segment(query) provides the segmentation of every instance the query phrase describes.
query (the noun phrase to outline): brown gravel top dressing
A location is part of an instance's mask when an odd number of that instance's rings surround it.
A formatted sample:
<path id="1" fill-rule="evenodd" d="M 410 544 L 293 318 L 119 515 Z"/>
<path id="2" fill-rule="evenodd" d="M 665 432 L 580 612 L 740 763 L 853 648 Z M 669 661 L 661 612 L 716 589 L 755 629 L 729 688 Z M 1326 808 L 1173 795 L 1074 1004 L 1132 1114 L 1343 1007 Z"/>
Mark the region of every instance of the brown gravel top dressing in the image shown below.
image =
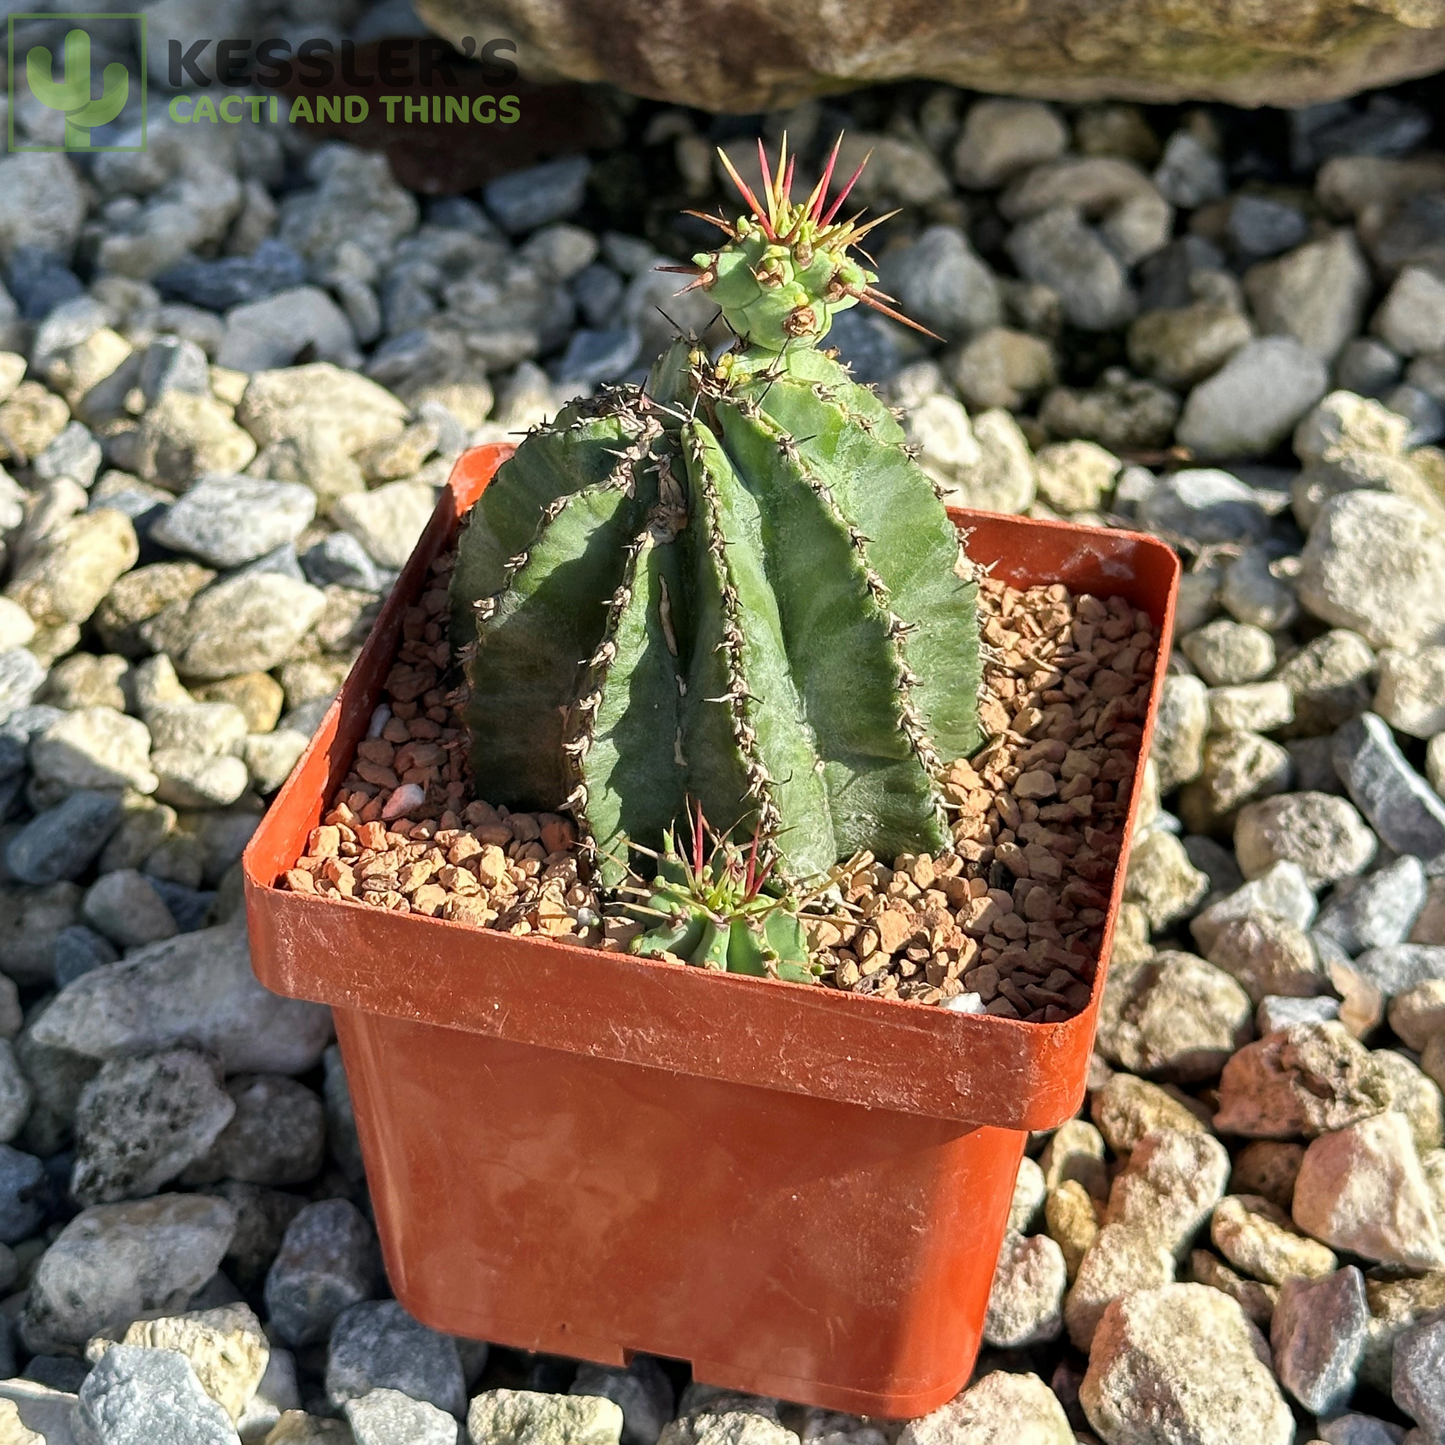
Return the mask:
<path id="1" fill-rule="evenodd" d="M 1086 1006 L 1099 955 L 1110 889 L 1117 867 L 1158 639 L 1150 617 L 1122 599 L 1074 595 L 1061 583 L 1019 591 L 986 576 L 980 579 L 979 611 L 984 647 L 983 725 L 991 740 L 973 759 L 952 763 L 943 780 L 956 846 L 943 856 L 905 855 L 888 863 L 863 854 L 838 870 L 844 899 L 811 927 L 813 944 L 827 969 L 822 986 L 934 1005 L 976 991 L 989 1014 L 1045 1022 L 1065 1021 Z M 428 591 L 404 614 L 401 647 L 385 683 L 386 697 L 328 811 L 280 885 L 292 891 L 518 934 L 538 933 L 604 949 L 623 950 L 639 927 L 592 888 L 572 820 L 557 814 L 512 813 L 471 797 L 461 690 L 448 639 L 449 553 L 432 564 Z"/>

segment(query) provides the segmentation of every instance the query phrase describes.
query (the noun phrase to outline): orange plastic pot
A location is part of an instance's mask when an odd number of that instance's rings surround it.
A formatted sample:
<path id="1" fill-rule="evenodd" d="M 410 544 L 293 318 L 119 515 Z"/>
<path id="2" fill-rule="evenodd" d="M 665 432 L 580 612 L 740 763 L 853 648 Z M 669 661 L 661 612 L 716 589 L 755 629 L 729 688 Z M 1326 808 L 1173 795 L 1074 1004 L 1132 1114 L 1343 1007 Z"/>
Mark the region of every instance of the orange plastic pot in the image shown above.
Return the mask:
<path id="1" fill-rule="evenodd" d="M 273 886 L 303 850 L 366 729 L 396 648 L 402 613 L 510 447 L 489 446 L 466 453 L 346 684 L 244 855 L 245 887 L 255 973 L 273 991 L 333 1006 L 389 1279 L 399 1301 L 422 1322 L 458 1335 L 621 1365 L 636 1351 L 687 1360 L 700 1381 L 876 1416 L 915 1417 L 951 1399 L 971 1374 L 1025 1135 L 1072 1117 L 1083 1097 L 1104 969 L 1085 1012 L 1063 1024 L 1033 1024 L 702 970 L 325 901 Z M 1169 637 L 1179 568 L 1167 546 L 1141 535 L 959 511 L 972 557 L 1019 586 L 1054 580 L 1144 607 Z M 1138 767 L 1142 772 L 1165 666 L 1161 648 Z M 1102 955 L 1108 956 L 1128 850 L 1114 880 Z"/>

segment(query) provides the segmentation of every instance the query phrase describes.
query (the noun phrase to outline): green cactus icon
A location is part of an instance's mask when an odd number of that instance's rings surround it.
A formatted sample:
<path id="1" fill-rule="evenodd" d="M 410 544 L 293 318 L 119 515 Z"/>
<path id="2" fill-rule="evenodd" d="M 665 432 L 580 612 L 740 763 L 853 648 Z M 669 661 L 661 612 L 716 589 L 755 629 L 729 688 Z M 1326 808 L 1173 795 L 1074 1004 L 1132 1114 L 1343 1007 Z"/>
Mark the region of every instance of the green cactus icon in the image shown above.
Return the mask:
<path id="1" fill-rule="evenodd" d="M 90 129 L 115 119 L 125 105 L 129 88 L 129 76 L 125 66 L 117 62 L 108 63 L 103 74 L 103 93 L 99 98 L 91 99 L 91 72 L 90 37 L 83 29 L 75 28 L 68 32 L 64 41 L 64 79 L 58 83 L 53 76 L 53 56 L 48 47 L 36 46 L 29 51 L 26 64 L 27 77 L 32 91 L 44 105 L 65 112 L 64 149 L 90 149 Z"/>

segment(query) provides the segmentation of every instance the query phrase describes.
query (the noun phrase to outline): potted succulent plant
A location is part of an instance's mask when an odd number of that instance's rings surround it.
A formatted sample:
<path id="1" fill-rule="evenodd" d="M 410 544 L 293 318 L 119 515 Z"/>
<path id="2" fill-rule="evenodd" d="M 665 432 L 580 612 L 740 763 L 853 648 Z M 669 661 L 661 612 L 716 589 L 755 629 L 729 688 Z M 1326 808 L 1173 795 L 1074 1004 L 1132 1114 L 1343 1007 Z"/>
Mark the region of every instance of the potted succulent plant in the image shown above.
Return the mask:
<path id="1" fill-rule="evenodd" d="M 520 443 L 467 453 L 342 692 L 245 855 L 254 967 L 272 989 L 333 1004 L 389 1273 L 398 1298 L 422 1320 L 459 1334 L 619 1363 L 635 1350 L 688 1359 L 702 1380 L 873 1415 L 918 1415 L 950 1398 L 971 1370 L 1025 1132 L 1058 1124 L 1079 1106 L 1164 658 L 1179 567 L 1170 549 L 1144 536 L 945 509 L 888 409 L 821 346 L 839 309 L 889 303 L 849 250 L 869 227 L 835 219 L 852 181 L 829 200 L 832 160 L 807 198 L 791 200 L 793 167 L 783 154 L 744 215 L 692 269 L 739 339 L 718 359 L 680 340 L 642 388 L 605 388 Z"/>

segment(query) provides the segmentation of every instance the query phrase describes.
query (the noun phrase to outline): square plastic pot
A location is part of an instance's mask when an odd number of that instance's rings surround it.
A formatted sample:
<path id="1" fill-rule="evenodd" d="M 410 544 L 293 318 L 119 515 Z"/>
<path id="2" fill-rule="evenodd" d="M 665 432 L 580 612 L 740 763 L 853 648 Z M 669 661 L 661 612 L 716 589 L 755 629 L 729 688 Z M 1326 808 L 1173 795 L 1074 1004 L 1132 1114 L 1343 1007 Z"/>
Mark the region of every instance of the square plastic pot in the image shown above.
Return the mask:
<path id="1" fill-rule="evenodd" d="M 1025 1136 L 1073 1117 L 1082 1100 L 1105 970 L 1100 966 L 1088 1008 L 1063 1024 L 1035 1024 L 691 968 L 323 900 L 273 886 L 300 854 L 362 739 L 396 649 L 402 613 L 510 447 L 489 446 L 465 454 L 337 700 L 246 850 L 243 873 L 255 972 L 272 991 L 332 1005 L 389 1277 L 396 1296 L 416 1318 L 452 1334 L 621 1365 L 636 1351 L 687 1360 L 703 1382 L 874 1416 L 916 1417 L 951 1399 L 971 1373 Z M 1179 563 L 1170 549 L 1148 536 L 955 510 L 973 558 L 1018 586 L 1057 581 L 1105 596 L 1121 593 L 1171 635 Z M 1131 833 L 1168 647 L 1159 648 L 1127 830 Z M 1102 952 L 1107 960 L 1127 867 L 1127 843 L 1114 878 Z"/>

